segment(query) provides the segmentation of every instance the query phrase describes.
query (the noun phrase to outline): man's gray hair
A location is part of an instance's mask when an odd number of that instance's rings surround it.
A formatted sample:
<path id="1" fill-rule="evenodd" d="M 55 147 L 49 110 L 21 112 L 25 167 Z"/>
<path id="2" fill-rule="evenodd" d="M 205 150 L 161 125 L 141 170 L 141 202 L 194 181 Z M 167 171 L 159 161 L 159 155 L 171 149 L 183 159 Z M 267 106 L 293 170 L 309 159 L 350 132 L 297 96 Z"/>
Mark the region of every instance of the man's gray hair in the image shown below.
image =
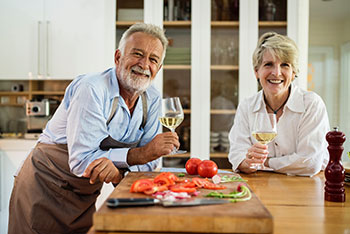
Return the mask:
<path id="1" fill-rule="evenodd" d="M 164 30 L 156 25 L 143 23 L 136 23 L 127 29 L 123 34 L 118 46 L 118 48 L 121 52 L 123 56 L 125 54 L 124 53 L 126 41 L 133 33 L 140 32 L 148 34 L 160 40 L 163 46 L 163 53 L 161 61 L 163 62 L 165 55 L 168 43 L 168 39 L 166 38 Z"/>

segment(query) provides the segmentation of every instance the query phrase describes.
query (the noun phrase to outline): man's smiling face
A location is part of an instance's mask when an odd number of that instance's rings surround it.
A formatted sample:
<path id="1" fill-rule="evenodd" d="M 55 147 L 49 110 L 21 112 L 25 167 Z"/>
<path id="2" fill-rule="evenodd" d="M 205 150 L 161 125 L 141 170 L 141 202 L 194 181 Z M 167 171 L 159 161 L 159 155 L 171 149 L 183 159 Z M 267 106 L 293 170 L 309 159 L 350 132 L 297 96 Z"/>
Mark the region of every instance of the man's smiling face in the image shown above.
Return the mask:
<path id="1" fill-rule="evenodd" d="M 141 92 L 147 89 L 155 77 L 157 73 L 161 67 L 161 63 L 163 52 L 163 45 L 159 39 L 148 34 L 140 32 L 136 32 L 131 35 L 126 41 L 125 45 L 124 52 L 117 50 L 115 56 L 116 69 L 119 80 L 124 88 L 131 91 L 137 92 Z"/>

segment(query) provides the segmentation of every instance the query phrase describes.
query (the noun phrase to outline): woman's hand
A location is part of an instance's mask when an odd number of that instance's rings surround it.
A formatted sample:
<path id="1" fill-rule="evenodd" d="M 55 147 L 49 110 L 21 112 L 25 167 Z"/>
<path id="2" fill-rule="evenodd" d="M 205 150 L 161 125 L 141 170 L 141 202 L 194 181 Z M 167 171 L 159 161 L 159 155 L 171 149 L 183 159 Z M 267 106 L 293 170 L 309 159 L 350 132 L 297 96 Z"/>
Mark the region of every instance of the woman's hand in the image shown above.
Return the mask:
<path id="1" fill-rule="evenodd" d="M 122 176 L 119 172 L 119 171 L 115 166 L 112 161 L 104 157 L 105 158 L 100 158 L 95 160 L 88 166 L 83 175 L 83 177 L 90 178 L 90 184 L 94 184 L 98 179 L 100 182 L 104 182 L 108 183 L 111 182 L 115 184 L 119 183 L 121 181 L 122 177 Z"/>
<path id="2" fill-rule="evenodd" d="M 246 158 L 242 161 L 238 168 L 241 171 L 245 173 L 251 173 L 257 171 L 257 169 L 251 167 L 252 164 L 257 164 L 255 163 L 263 164 L 267 158 L 269 152 L 268 151 L 268 146 L 257 142 L 252 146 L 249 148 L 246 154 Z"/>

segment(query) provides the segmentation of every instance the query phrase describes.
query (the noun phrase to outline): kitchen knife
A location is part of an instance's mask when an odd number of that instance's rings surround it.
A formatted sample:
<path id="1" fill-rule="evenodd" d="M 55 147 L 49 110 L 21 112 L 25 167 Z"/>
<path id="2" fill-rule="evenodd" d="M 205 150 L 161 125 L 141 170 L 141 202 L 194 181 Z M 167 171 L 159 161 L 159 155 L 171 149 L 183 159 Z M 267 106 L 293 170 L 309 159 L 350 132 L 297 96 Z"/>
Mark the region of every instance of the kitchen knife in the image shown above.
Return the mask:
<path id="1" fill-rule="evenodd" d="M 177 207 L 190 206 L 211 205 L 229 203 L 231 202 L 229 200 L 221 199 L 217 199 L 213 198 L 209 199 L 187 199 L 171 201 L 162 201 L 158 199 L 150 198 L 111 198 L 106 201 L 108 207 L 112 208 L 125 207 L 140 206 L 161 205 L 164 207 Z"/>

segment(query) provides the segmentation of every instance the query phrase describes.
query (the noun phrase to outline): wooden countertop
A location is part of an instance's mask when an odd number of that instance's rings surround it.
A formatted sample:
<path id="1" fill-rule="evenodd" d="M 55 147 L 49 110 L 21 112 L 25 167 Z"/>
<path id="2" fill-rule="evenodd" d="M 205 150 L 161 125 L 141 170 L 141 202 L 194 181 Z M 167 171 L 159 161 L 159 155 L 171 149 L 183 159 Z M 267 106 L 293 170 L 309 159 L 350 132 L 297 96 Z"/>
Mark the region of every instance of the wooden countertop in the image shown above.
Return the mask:
<path id="1" fill-rule="evenodd" d="M 245 179 L 249 181 L 247 182 L 251 189 L 273 216 L 273 233 L 278 234 L 291 233 L 306 234 L 315 233 L 319 234 L 328 233 L 338 233 L 345 234 L 350 233 L 350 187 L 346 186 L 346 203 L 329 202 L 324 200 L 324 186 L 325 180 L 323 172 L 313 177 L 306 177 L 290 176 L 269 172 L 259 172 L 250 175 L 240 174 Z M 93 227 L 89 233 L 105 234 L 110 232 L 94 232 Z"/>
<path id="2" fill-rule="evenodd" d="M 315 233 L 320 234 L 330 233 L 335 234 L 339 233 L 343 234 L 350 233 L 350 187 L 345 185 L 346 195 L 346 203 L 330 202 L 324 200 L 324 187 L 325 183 L 324 172 L 321 172 L 317 175 L 313 177 L 307 177 L 289 176 L 270 172 L 260 172 L 249 175 L 242 174 L 241 176 L 248 181 L 249 186 L 260 199 L 265 206 L 270 211 L 274 218 L 274 234 L 302 233 L 309 234 Z"/>

